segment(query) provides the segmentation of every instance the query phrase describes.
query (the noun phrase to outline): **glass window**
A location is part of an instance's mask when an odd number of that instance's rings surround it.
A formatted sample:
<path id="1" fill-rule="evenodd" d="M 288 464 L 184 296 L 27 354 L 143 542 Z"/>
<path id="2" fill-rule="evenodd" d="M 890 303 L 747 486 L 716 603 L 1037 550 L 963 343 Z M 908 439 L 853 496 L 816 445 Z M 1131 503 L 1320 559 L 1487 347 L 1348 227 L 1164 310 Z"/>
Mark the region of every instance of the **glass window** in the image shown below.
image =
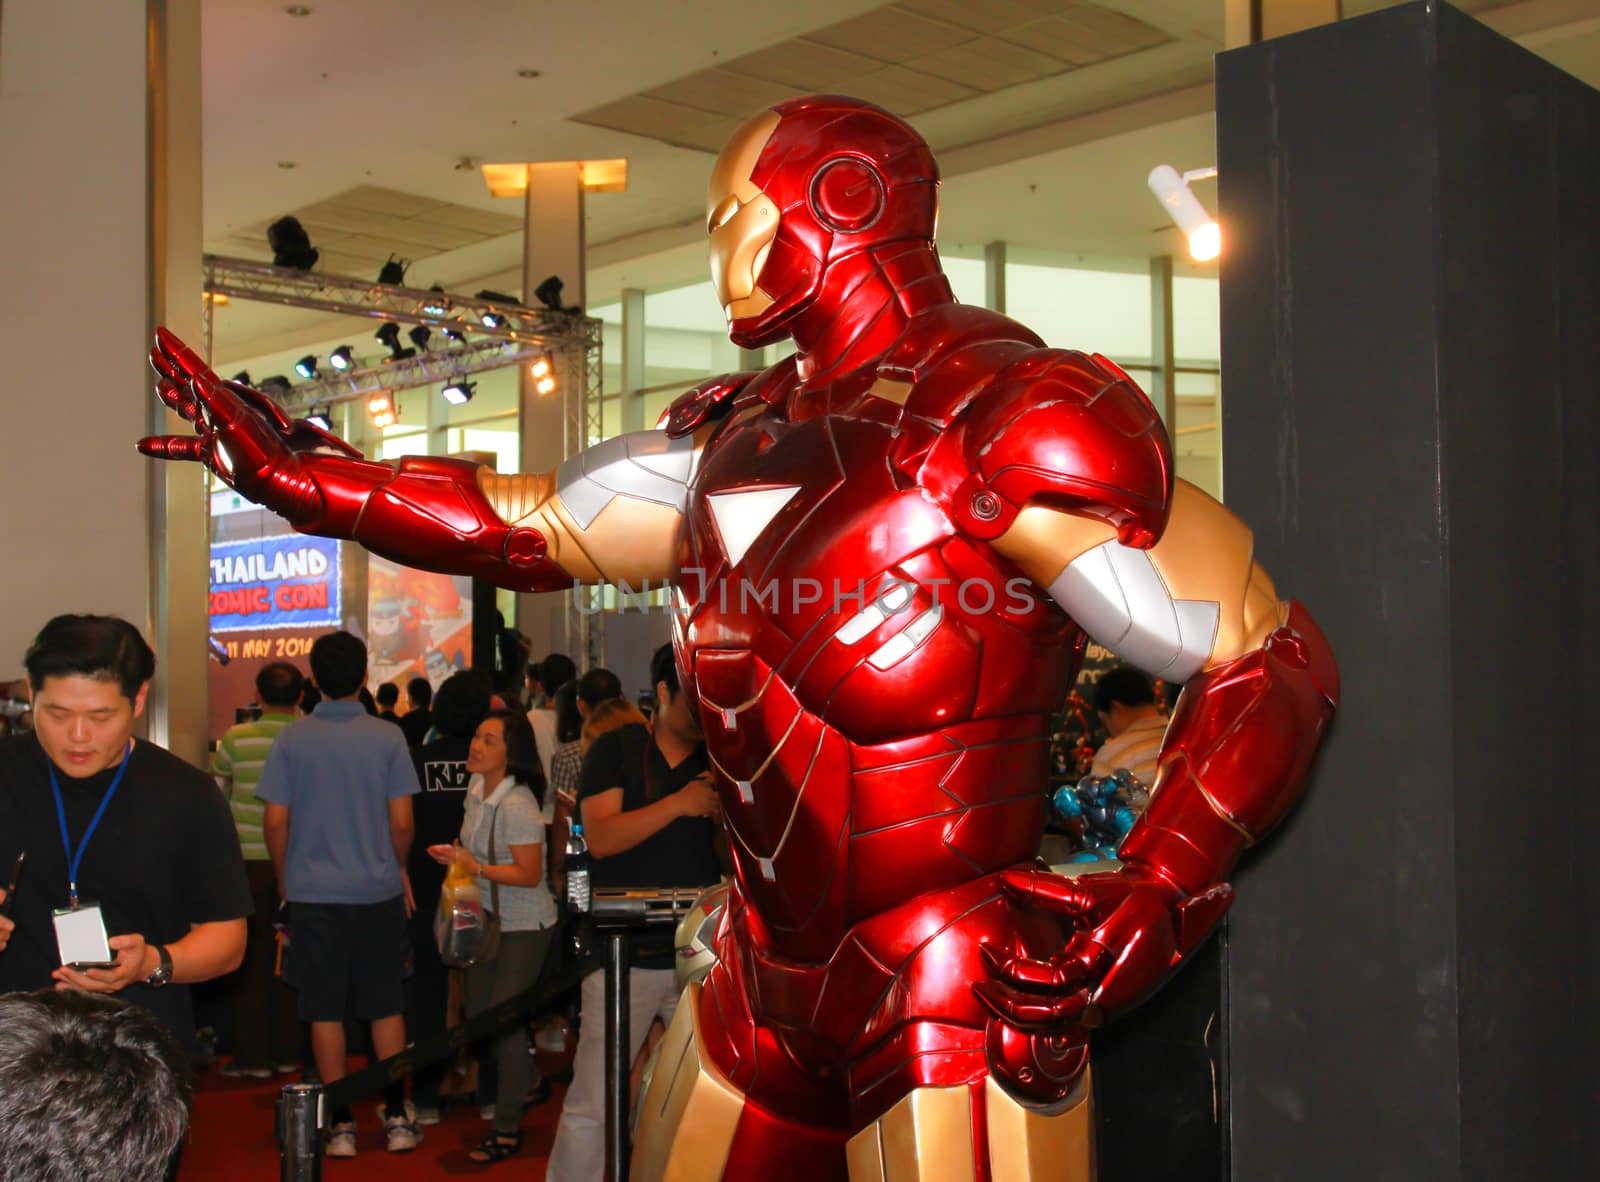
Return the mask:
<path id="1" fill-rule="evenodd" d="M 1191 276 L 1175 276 L 1173 282 L 1174 350 L 1179 365 L 1188 366 L 1220 363 L 1220 343 L 1219 283 L 1215 277 Z"/>
<path id="2" fill-rule="evenodd" d="M 1126 271 L 1007 261 L 1006 288 L 1007 314 L 1038 333 L 1049 346 L 1101 353 L 1123 364 L 1149 364 L 1152 335 L 1148 265 L 1141 260 L 1139 266 Z"/>
<path id="3" fill-rule="evenodd" d="M 1217 499 L 1222 500 L 1221 438 L 1220 431 L 1220 376 L 1215 373 L 1179 372 L 1176 376 L 1176 400 L 1177 422 L 1172 441 L 1177 476 L 1199 487 Z"/>
<path id="4" fill-rule="evenodd" d="M 941 262 L 957 301 L 966 305 L 986 306 L 985 262 L 980 258 L 957 257 L 941 255 Z"/>

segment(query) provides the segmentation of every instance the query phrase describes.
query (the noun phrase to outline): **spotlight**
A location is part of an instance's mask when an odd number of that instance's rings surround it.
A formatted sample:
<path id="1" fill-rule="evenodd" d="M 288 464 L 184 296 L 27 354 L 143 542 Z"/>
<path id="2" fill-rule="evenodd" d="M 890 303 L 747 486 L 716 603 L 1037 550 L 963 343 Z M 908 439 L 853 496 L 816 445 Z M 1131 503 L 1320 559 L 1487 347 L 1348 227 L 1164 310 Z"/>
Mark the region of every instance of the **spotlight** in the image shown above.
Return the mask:
<path id="1" fill-rule="evenodd" d="M 408 260 L 401 260 L 392 255 L 382 267 L 376 281 L 380 284 L 398 286 L 403 284 L 405 273 L 409 265 Z"/>
<path id="2" fill-rule="evenodd" d="M 373 427 L 381 429 L 395 425 L 398 420 L 398 409 L 389 391 L 379 391 L 368 398 L 368 409 Z"/>
<path id="3" fill-rule="evenodd" d="M 442 395 L 447 402 L 453 405 L 464 405 L 474 397 L 477 382 L 457 381 L 444 386 L 441 391 Z"/>
<path id="4" fill-rule="evenodd" d="M 282 396 L 289 394 L 292 390 L 292 384 L 286 376 L 280 375 L 272 375 L 262 380 L 259 387 L 260 392 Z"/>
<path id="5" fill-rule="evenodd" d="M 516 305 L 520 302 L 517 298 L 501 292 L 485 289 L 475 293 L 478 299 L 490 301 L 495 303 Z M 505 317 L 494 312 L 485 310 L 480 313 L 480 321 L 484 327 L 492 329 L 504 327 L 507 322 Z"/>
<path id="6" fill-rule="evenodd" d="M 423 310 L 426 314 L 437 317 L 442 317 L 448 314 L 451 308 L 450 300 L 443 298 L 443 288 L 437 283 L 428 288 L 432 292 L 440 293 L 439 298 L 432 299 L 423 304 Z"/>
<path id="7" fill-rule="evenodd" d="M 559 277 L 551 274 L 535 288 L 534 295 L 541 305 L 552 311 L 563 311 L 561 300 L 563 284 Z"/>
<path id="8" fill-rule="evenodd" d="M 554 392 L 556 388 L 556 382 L 553 376 L 547 376 L 540 378 L 535 382 L 535 388 L 537 393 L 542 396 L 547 396 Z"/>
<path id="9" fill-rule="evenodd" d="M 319 376 L 319 367 L 318 358 L 314 355 L 306 355 L 296 362 L 294 367 L 296 372 L 303 378 L 309 380 L 316 380 Z"/>
<path id="10" fill-rule="evenodd" d="M 298 220 L 292 216 L 284 216 L 269 226 L 267 233 L 268 243 L 274 254 L 273 265 L 308 272 L 319 258 L 319 251 L 311 246 L 308 234 Z"/>
<path id="11" fill-rule="evenodd" d="M 390 352 L 389 361 L 397 362 L 409 359 L 416 355 L 415 349 L 400 347 L 399 342 L 400 329 L 398 324 L 393 322 L 386 322 L 374 335 Z"/>
<path id="12" fill-rule="evenodd" d="M 530 364 L 530 375 L 536 379 L 543 378 L 553 373 L 550 355 L 546 353 L 539 356 Z"/>
<path id="13" fill-rule="evenodd" d="M 1191 181 L 1215 176 L 1217 171 L 1215 167 L 1198 169 L 1181 174 L 1170 165 L 1159 165 L 1150 172 L 1147 182 L 1151 191 L 1187 238 L 1191 256 L 1198 261 L 1207 261 L 1219 257 L 1221 246 L 1221 229 L 1189 187 Z"/>
<path id="14" fill-rule="evenodd" d="M 235 383 L 246 386 L 252 386 L 252 382 L 251 377 L 248 371 L 238 371 L 230 380 Z"/>
<path id="15" fill-rule="evenodd" d="M 460 343 L 464 341 L 464 333 L 458 329 L 450 326 L 443 326 L 442 331 L 443 335 L 449 340 L 453 342 Z"/>
<path id="16" fill-rule="evenodd" d="M 426 325 L 415 325 L 408 331 L 408 337 L 419 350 L 428 351 L 431 331 Z"/>
<path id="17" fill-rule="evenodd" d="M 353 351 L 351 345 L 343 345 L 336 349 L 330 354 L 329 361 L 333 368 L 341 373 L 353 368 Z"/>
<path id="18" fill-rule="evenodd" d="M 306 415 L 306 421 L 323 430 L 332 432 L 332 421 L 329 408 L 323 407 L 321 408 L 314 408 Z"/>

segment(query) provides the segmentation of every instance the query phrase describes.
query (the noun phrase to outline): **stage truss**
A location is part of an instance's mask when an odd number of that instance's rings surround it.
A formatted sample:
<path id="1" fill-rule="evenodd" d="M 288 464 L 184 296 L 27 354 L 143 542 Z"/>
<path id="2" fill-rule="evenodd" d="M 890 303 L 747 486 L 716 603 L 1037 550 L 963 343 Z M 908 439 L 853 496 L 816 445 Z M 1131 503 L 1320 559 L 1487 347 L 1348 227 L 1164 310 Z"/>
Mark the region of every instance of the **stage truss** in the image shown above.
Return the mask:
<path id="1" fill-rule="evenodd" d="M 303 416 L 313 409 L 365 398 L 379 391 L 400 391 L 451 382 L 474 373 L 528 363 L 542 355 L 549 355 L 563 403 L 563 457 L 570 457 L 601 438 L 600 399 L 602 376 L 602 321 L 579 313 L 565 311 L 281 268 L 260 262 L 208 254 L 204 256 L 204 347 L 208 364 L 213 360 L 213 320 L 216 295 L 430 328 L 442 337 L 446 329 L 472 339 L 440 349 L 419 349 L 413 358 L 361 365 L 347 372 L 295 384 L 280 399 L 290 413 Z M 591 668 L 601 659 L 599 630 L 590 626 L 600 593 L 597 587 L 574 591 L 587 597 L 583 612 L 569 595 L 564 599 L 568 648 Z"/>

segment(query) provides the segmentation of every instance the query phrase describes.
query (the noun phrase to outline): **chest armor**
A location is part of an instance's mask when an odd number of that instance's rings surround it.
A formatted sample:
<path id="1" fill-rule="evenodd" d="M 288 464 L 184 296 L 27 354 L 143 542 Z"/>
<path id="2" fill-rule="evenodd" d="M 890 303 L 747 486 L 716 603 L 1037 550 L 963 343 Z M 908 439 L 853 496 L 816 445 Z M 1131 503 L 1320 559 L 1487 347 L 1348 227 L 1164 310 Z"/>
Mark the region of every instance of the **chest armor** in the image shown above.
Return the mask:
<path id="1" fill-rule="evenodd" d="M 1082 632 L 985 544 L 964 536 L 918 479 L 911 457 L 925 452 L 938 426 L 908 421 L 869 392 L 833 391 L 742 400 L 707 445 L 692 483 L 680 548 L 675 633 L 686 686 L 697 703 L 729 826 L 741 886 L 776 949 L 801 961 L 826 959 L 852 923 L 928 890 L 944 889 L 1034 855 L 1043 821 L 1048 715 L 1063 699 L 1081 654 Z"/>

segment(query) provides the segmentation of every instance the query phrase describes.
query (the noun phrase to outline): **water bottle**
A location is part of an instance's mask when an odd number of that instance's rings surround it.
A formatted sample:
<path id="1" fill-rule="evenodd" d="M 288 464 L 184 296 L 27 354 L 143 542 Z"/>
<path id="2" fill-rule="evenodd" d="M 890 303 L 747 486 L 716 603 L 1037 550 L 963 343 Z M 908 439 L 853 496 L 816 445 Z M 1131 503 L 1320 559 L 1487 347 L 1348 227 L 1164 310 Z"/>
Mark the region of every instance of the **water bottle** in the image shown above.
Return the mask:
<path id="1" fill-rule="evenodd" d="M 592 898 L 590 882 L 590 855 L 581 824 L 575 822 L 571 826 L 565 852 L 564 871 L 566 878 L 567 904 L 573 914 L 588 914 L 592 909 Z"/>
<path id="2" fill-rule="evenodd" d="M 580 823 L 573 822 L 567 839 L 564 865 L 570 934 L 573 954 L 581 959 L 589 954 L 592 942 L 589 937 L 590 916 L 592 911 L 592 895 L 590 877 L 590 854 Z"/>

